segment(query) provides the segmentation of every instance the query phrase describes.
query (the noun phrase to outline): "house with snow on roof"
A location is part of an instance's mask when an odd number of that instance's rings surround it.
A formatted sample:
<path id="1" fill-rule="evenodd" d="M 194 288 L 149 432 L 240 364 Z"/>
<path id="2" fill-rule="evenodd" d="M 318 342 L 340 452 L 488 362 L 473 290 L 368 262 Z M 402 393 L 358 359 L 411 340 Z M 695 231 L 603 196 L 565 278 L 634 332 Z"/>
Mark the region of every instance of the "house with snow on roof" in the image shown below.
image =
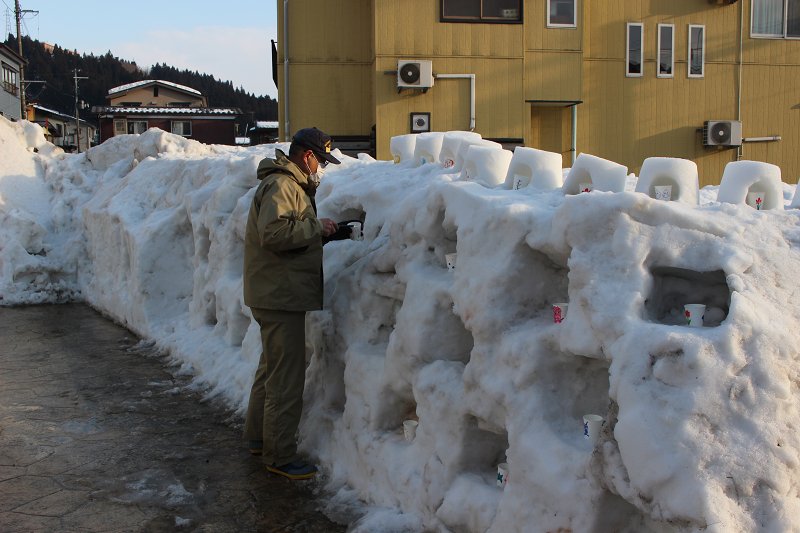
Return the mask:
<path id="1" fill-rule="evenodd" d="M 151 128 L 157 128 L 208 144 L 235 145 L 235 118 L 243 113 L 239 108 L 225 108 L 209 107 L 207 98 L 198 91 L 189 87 L 161 80 L 144 80 L 110 89 L 106 97 L 109 101 L 109 106 L 94 106 L 91 111 L 97 118 L 99 125 L 101 142 L 118 135 L 133 134 L 141 134 Z"/>
<path id="2" fill-rule="evenodd" d="M 68 152 L 73 152 L 77 150 L 84 152 L 97 143 L 96 132 L 96 126 L 80 118 L 79 138 L 76 140 L 76 121 L 74 116 L 62 113 L 42 106 L 35 102 L 27 102 L 27 120 L 36 123 L 42 127 L 46 139 L 50 142 Z"/>

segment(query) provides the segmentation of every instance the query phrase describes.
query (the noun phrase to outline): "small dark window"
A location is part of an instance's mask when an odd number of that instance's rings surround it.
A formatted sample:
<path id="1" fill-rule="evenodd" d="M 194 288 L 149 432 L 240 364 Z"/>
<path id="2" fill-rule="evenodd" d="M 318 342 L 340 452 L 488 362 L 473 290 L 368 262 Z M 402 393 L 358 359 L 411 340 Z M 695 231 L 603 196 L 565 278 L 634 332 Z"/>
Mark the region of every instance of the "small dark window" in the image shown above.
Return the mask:
<path id="1" fill-rule="evenodd" d="M 153 95 L 154 97 L 158 97 L 159 95 L 159 88 L 158 86 L 154 86 L 153 89 Z"/>
<path id="2" fill-rule="evenodd" d="M 484 22 L 507 23 L 518 23 L 522 21 L 522 5 L 521 0 L 441 0 L 441 22 Z"/>
<path id="3" fill-rule="evenodd" d="M 627 23 L 627 69 L 626 76 L 631 77 L 641 77 L 643 74 L 642 66 L 643 32 L 643 23 Z"/>

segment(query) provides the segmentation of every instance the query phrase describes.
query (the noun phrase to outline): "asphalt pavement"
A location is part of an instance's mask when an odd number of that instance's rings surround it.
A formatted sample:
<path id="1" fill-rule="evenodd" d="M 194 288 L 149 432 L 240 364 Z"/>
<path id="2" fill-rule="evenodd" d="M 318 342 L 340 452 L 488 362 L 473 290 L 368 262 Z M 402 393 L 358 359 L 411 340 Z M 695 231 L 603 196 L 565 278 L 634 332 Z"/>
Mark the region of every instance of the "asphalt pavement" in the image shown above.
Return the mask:
<path id="1" fill-rule="evenodd" d="M 241 437 L 242 420 L 217 400 L 209 400 L 155 348 L 83 304 L 67 304 L 58 306 L 0 307 L 0 532 L 69 532 L 73 533 L 128 532 L 346 532 L 346 525 L 334 523 L 321 513 L 320 480 L 292 481 L 267 472 L 259 459 L 248 452 Z"/>

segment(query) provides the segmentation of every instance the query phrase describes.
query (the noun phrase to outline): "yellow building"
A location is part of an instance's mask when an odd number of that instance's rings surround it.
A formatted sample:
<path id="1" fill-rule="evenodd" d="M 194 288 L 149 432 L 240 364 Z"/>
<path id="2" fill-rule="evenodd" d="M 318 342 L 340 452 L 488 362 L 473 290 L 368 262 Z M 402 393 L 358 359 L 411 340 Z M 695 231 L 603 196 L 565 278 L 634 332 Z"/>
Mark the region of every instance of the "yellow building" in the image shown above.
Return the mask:
<path id="1" fill-rule="evenodd" d="M 637 174 L 645 157 L 658 156 L 687 158 L 697 162 L 702 186 L 719 183 L 725 164 L 738 158 L 769 162 L 781 166 L 784 181 L 796 184 L 800 169 L 800 0 L 615 0 L 586 2 L 579 0 L 278 0 L 279 121 L 282 141 L 301 128 L 316 126 L 339 140 L 368 139 L 374 125 L 377 158 L 390 159 L 389 138 L 412 132 L 412 113 L 429 113 L 431 131 L 466 130 L 471 126 L 471 98 L 475 108 L 475 130 L 485 138 L 562 153 L 567 168 L 574 153 L 585 152 L 624 164 Z M 429 60 L 434 83 L 429 89 L 398 88 L 398 64 L 420 62 L 423 76 Z M 732 146 L 705 146 L 705 121 L 741 121 L 741 147 L 733 124 Z M 474 74 L 474 94 L 469 79 L 446 76 Z"/>

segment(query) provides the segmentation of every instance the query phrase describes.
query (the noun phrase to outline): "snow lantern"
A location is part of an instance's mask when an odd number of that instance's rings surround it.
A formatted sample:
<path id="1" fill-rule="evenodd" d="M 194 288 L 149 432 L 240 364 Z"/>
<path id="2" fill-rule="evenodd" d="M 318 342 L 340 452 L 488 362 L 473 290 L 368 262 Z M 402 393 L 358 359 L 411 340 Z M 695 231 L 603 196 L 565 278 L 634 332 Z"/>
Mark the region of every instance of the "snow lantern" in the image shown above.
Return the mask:
<path id="1" fill-rule="evenodd" d="M 748 204 L 748 195 L 754 193 L 761 193 L 762 201 L 757 203 L 754 200 L 752 207 L 761 210 L 784 210 L 783 191 L 780 168 L 774 165 L 762 162 L 752 161 L 739 161 L 728 163 L 725 168 L 719 189 L 717 200 L 721 202 L 735 204 Z"/>
<path id="2" fill-rule="evenodd" d="M 444 132 L 429 132 L 418 134 L 414 154 L 414 158 L 416 166 L 420 166 L 429 163 L 438 163 L 444 136 Z"/>
<path id="3" fill-rule="evenodd" d="M 514 151 L 505 181 L 505 189 L 517 190 L 528 186 L 537 189 L 551 190 L 562 186 L 562 158 L 561 154 L 549 152 L 527 147 L 516 147 Z"/>
<path id="4" fill-rule="evenodd" d="M 414 156 L 415 147 L 418 135 L 414 134 L 407 134 L 409 135 L 404 135 L 392 137 L 390 143 L 390 151 L 396 164 L 405 161 L 411 161 Z"/>
<path id="5" fill-rule="evenodd" d="M 454 172 L 462 172 L 467 151 L 472 145 L 487 146 L 502 149 L 502 145 L 501 144 L 483 139 L 462 139 L 461 143 L 460 143 L 456 157 L 454 168 Z"/>
<path id="6" fill-rule="evenodd" d="M 454 168 L 460 145 L 464 139 L 481 140 L 481 135 L 475 132 L 459 131 L 452 131 L 445 134 L 440 155 L 440 160 L 446 170 L 453 172 L 457 172 Z"/>
<path id="7" fill-rule="evenodd" d="M 698 206 L 699 192 L 699 186 L 697 165 L 692 161 L 678 158 L 656 157 L 646 158 L 643 163 L 635 190 L 656 199 L 656 187 L 663 186 L 671 186 L 671 200 Z"/>
<path id="8" fill-rule="evenodd" d="M 493 187 L 502 184 L 506 176 L 511 161 L 513 156 L 512 152 L 492 146 L 473 145 L 468 148 L 463 166 L 461 178 L 466 181 L 472 181 L 481 182 L 489 187 Z"/>
<path id="9" fill-rule="evenodd" d="M 580 184 L 591 184 L 594 190 L 612 192 L 623 192 L 627 177 L 627 167 L 592 155 L 581 153 L 576 159 L 563 185 L 564 194 L 579 194 Z"/>

